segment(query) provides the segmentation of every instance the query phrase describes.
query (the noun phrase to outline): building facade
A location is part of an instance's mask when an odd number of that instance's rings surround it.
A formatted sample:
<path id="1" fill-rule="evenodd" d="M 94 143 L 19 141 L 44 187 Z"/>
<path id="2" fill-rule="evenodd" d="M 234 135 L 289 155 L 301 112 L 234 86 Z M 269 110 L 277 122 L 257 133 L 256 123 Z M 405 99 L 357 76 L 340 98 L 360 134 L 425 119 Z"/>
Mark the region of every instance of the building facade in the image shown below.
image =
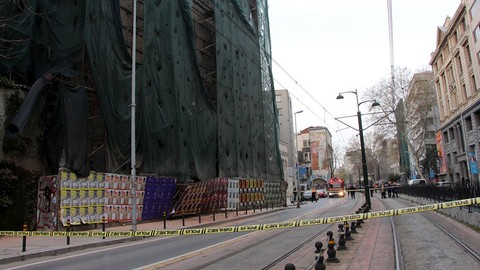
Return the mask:
<path id="1" fill-rule="evenodd" d="M 435 159 L 436 153 L 436 140 L 435 135 L 436 131 L 439 127 L 439 122 L 438 109 L 433 82 L 433 72 L 422 72 L 420 73 L 415 73 L 409 84 L 407 91 L 406 103 L 407 109 L 407 120 L 406 124 L 408 132 L 408 139 L 410 144 L 409 153 L 411 157 L 412 170 L 412 179 L 421 178 L 428 179 L 431 184 L 437 181 L 436 176 L 438 172 Z"/>
<path id="2" fill-rule="evenodd" d="M 288 90 L 275 90 L 276 99 L 276 103 L 279 125 L 279 137 L 280 151 L 285 179 L 288 185 L 287 188 L 287 198 L 293 198 L 293 189 L 296 185 L 297 187 L 296 178 L 295 164 L 296 156 L 294 136 L 295 132 L 293 128 L 292 105 Z"/>
<path id="3" fill-rule="evenodd" d="M 432 54 L 430 64 L 433 70 L 435 88 L 439 111 L 440 126 L 436 137 L 439 160 L 437 165 L 440 169 L 440 180 L 461 183 L 473 183 L 478 184 L 478 163 L 480 132 L 480 75 L 479 71 L 480 59 L 480 29 L 479 22 L 480 0 L 462 0 L 457 10 L 452 18 L 447 17 L 443 26 L 437 28 L 437 42 L 436 49 Z"/>
<path id="4" fill-rule="evenodd" d="M 302 189 L 308 189 L 312 187 L 320 187 L 324 186 L 324 182 L 330 178 L 333 165 L 333 155 L 332 138 L 331 134 L 327 128 L 322 126 L 317 126 L 304 129 L 297 134 L 297 147 L 299 162 L 299 181 Z"/>

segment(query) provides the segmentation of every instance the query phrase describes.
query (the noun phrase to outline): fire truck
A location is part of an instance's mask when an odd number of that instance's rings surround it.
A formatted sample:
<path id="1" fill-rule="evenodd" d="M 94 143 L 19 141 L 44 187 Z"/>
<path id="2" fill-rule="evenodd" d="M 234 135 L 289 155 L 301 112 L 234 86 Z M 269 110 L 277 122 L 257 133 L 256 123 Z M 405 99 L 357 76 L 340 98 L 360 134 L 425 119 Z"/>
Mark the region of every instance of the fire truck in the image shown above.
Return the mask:
<path id="1" fill-rule="evenodd" d="M 336 178 L 332 178 L 328 181 L 327 186 L 328 197 L 344 197 L 345 195 L 345 185 L 344 180 Z"/>

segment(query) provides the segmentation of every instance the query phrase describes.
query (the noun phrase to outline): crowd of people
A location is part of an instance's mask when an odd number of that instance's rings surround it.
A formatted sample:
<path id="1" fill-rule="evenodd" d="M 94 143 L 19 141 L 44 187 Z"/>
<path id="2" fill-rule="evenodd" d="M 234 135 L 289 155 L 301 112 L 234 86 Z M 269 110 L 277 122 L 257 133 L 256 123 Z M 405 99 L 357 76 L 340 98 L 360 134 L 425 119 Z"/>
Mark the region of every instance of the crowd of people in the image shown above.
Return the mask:
<path id="1" fill-rule="evenodd" d="M 388 197 L 389 198 L 398 198 L 398 192 L 399 184 L 398 184 L 395 182 L 390 181 L 386 183 L 381 182 L 380 187 L 381 198 L 383 199 Z M 377 189 L 378 187 L 378 185 L 376 184 L 373 186 L 377 185 Z M 371 194 L 372 196 L 374 195 L 372 194 Z M 377 190 L 376 188 L 375 191 Z"/>

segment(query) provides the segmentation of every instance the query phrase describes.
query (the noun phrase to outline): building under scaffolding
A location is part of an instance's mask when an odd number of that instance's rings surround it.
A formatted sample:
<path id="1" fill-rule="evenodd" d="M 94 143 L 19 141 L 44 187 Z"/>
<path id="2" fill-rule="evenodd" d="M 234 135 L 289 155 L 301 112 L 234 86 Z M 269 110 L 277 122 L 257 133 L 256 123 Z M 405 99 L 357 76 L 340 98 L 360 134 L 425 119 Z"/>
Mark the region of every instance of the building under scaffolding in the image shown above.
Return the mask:
<path id="1" fill-rule="evenodd" d="M 199 181 L 221 177 L 232 177 L 283 180 L 281 161 L 278 146 L 278 134 L 274 91 L 272 78 L 267 0 L 180 0 L 176 1 L 137 1 L 136 58 L 136 167 L 139 174 L 177 177 L 181 181 Z M 4 47 L 0 45 L 0 53 L 3 57 L 0 67 L 1 74 L 31 86 L 18 113 L 8 125 L 7 133 L 12 137 L 22 130 L 39 100 L 44 102 L 48 173 L 55 174 L 60 169 L 70 170 L 80 175 L 87 175 L 90 170 L 114 173 L 127 173 L 130 166 L 131 94 L 131 69 L 133 1 L 23 1 L 24 7 L 13 1 L 0 0 L 0 18 L 10 18 L 0 33 Z"/>

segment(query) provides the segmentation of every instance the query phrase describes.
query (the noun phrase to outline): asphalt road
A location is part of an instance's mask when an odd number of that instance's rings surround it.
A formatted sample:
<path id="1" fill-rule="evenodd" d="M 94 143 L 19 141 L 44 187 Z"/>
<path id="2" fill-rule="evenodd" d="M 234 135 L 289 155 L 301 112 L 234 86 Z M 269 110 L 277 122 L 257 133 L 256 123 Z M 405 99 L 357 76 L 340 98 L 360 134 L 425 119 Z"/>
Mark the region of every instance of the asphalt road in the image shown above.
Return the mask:
<path id="1" fill-rule="evenodd" d="M 257 269 L 282 255 L 298 242 L 307 238 L 318 229 L 315 225 L 293 229 L 287 233 L 282 233 L 273 240 L 262 243 L 254 244 L 255 242 L 281 230 L 262 231 L 247 233 L 243 232 L 202 235 L 196 236 L 180 236 L 164 238 L 153 238 L 100 248 L 85 250 L 53 257 L 43 257 L 27 261 L 3 265 L 7 269 L 76 269 L 113 269 L 117 270 L 128 269 L 188 269 L 208 262 L 208 269 Z M 261 224 L 281 222 L 291 220 L 308 219 L 346 214 L 356 200 L 333 198 L 324 198 L 315 203 L 304 203 L 301 208 L 290 207 L 286 210 L 258 216 L 222 225 L 227 226 L 251 224 Z M 222 254 L 231 254 L 236 245 L 253 245 L 253 247 L 224 259 L 215 264 L 211 264 L 211 254 L 221 257 Z M 324 210 L 328 208 L 328 213 Z"/>

